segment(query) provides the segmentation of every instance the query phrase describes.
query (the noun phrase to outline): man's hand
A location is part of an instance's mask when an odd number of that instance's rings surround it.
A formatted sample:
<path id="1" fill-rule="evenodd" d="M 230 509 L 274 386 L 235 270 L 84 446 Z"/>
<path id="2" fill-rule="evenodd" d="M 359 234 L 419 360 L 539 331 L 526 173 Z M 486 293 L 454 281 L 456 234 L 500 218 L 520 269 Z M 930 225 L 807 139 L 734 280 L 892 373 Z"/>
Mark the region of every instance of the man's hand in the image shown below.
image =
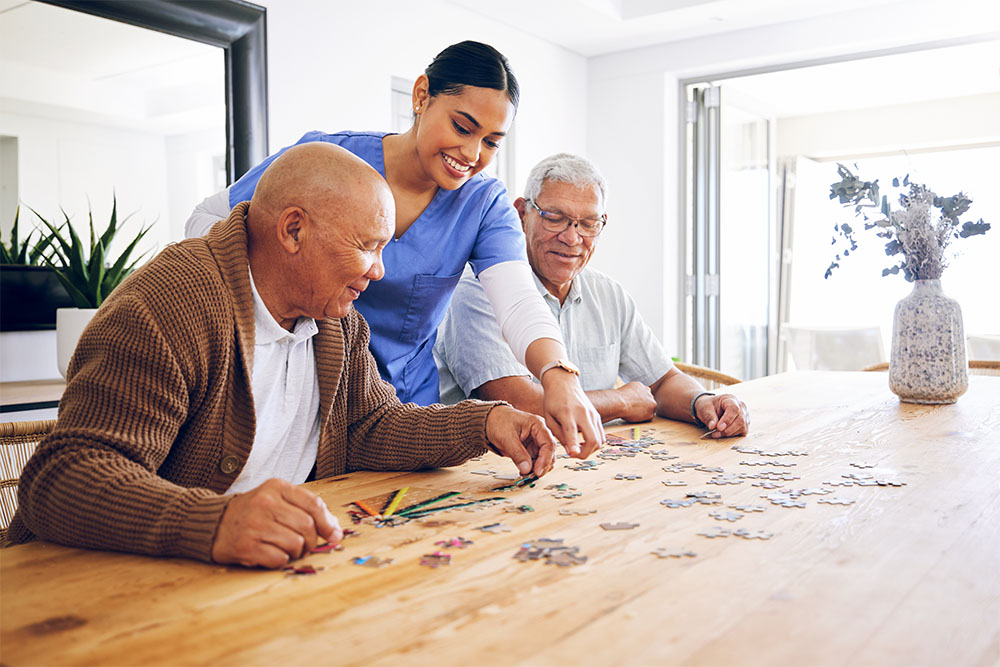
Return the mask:
<path id="1" fill-rule="evenodd" d="M 555 457 L 555 439 L 540 417 L 501 404 L 489 412 L 486 423 L 486 435 L 489 442 L 504 456 L 508 457 L 516 464 L 522 476 L 533 472 L 540 477 L 553 469 Z"/>
<path id="2" fill-rule="evenodd" d="M 622 402 L 622 409 L 618 416 L 625 421 L 632 423 L 649 421 L 654 417 L 657 404 L 650 387 L 640 382 L 633 381 L 623 385 L 614 390 L 618 393 Z"/>
<path id="3" fill-rule="evenodd" d="M 698 416 L 708 429 L 717 430 L 709 437 L 718 438 L 742 435 L 747 433 L 750 420 L 749 412 L 745 403 L 732 394 L 723 394 L 714 396 L 705 395 L 698 399 L 695 405 L 695 409 Z"/>
<path id="4" fill-rule="evenodd" d="M 237 563 L 247 566 L 277 568 L 310 552 L 321 538 L 335 544 L 341 541 L 343 534 L 338 522 L 321 499 L 310 491 L 279 479 L 270 479 L 248 493 L 236 495 L 228 504 L 219 523 L 211 554 L 215 563 Z"/>
<path id="5" fill-rule="evenodd" d="M 543 406 L 545 422 L 553 434 L 557 437 L 571 457 L 584 459 L 597 450 L 605 440 L 605 436 L 600 416 L 583 390 L 576 375 L 557 368 L 545 372 L 541 380 L 544 391 L 544 402 Z M 583 443 L 578 443 L 577 432 L 583 435 Z"/>

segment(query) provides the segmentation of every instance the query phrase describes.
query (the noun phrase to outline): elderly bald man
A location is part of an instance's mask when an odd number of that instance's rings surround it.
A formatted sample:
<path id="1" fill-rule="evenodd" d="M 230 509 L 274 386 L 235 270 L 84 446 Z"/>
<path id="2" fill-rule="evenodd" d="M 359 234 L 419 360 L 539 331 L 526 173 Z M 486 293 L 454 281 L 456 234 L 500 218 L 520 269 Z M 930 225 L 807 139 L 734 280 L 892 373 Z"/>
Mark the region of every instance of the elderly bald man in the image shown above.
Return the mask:
<path id="1" fill-rule="evenodd" d="M 496 402 L 469 401 L 449 407 L 403 405 L 380 375 L 368 348 L 368 327 L 351 305 L 368 284 L 384 275 L 380 252 L 393 233 L 394 203 L 385 181 L 369 165 L 338 146 L 314 143 L 290 149 L 267 169 L 251 202 L 243 202 L 206 237 L 173 244 L 128 278 L 106 301 L 82 336 L 72 360 L 57 423 L 26 466 L 20 479 L 19 508 L 8 532 L 8 544 L 39 537 L 68 545 L 275 568 L 310 551 L 320 538 L 339 543 L 343 531 L 322 500 L 297 483 L 356 470 L 401 470 L 457 465 L 492 448 L 516 462 L 521 473 L 545 474 L 554 462 L 554 440 L 541 419 Z"/>

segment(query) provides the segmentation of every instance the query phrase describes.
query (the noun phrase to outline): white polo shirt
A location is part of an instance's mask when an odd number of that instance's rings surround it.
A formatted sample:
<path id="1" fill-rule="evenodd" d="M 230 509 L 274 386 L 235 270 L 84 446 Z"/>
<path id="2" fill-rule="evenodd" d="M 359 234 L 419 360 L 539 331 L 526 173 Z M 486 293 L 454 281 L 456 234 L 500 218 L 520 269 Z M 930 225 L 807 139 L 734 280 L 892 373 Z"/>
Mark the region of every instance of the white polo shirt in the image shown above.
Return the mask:
<path id="1" fill-rule="evenodd" d="M 297 484 L 306 481 L 316 461 L 319 433 L 319 393 L 313 339 L 318 330 L 315 320 L 303 317 L 298 319 L 292 332 L 283 329 L 271 315 L 258 293 L 251 274 L 250 279 L 254 305 L 255 343 L 251 385 L 256 421 L 255 437 L 246 465 L 227 493 L 250 491 L 268 479 L 278 478 Z"/>

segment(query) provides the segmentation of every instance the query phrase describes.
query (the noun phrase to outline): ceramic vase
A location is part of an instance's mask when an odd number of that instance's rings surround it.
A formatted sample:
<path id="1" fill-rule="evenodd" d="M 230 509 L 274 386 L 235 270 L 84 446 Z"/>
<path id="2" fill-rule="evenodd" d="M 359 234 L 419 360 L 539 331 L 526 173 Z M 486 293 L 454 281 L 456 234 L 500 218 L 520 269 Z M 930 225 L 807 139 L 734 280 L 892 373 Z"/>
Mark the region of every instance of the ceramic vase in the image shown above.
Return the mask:
<path id="1" fill-rule="evenodd" d="M 97 312 L 97 309 L 66 308 L 59 308 L 56 312 L 57 352 L 57 359 L 58 369 L 64 378 L 66 378 L 68 367 L 78 341 L 83 331 Z"/>
<path id="2" fill-rule="evenodd" d="M 953 404 L 968 388 L 968 374 L 964 330 L 960 304 L 943 294 L 939 279 L 915 280 L 912 292 L 899 301 L 895 309 L 889 369 L 889 387 L 904 402 L 926 404 Z"/>

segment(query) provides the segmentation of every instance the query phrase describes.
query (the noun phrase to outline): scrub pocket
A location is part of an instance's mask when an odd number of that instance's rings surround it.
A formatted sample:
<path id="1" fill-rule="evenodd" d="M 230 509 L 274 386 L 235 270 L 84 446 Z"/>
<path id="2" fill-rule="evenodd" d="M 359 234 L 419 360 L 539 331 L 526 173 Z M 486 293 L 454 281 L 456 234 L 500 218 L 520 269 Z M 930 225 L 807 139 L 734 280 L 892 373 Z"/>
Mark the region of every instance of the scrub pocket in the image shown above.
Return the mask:
<path id="1" fill-rule="evenodd" d="M 400 341 L 413 343 L 424 341 L 435 331 L 442 320 L 450 303 L 451 296 L 462 275 L 463 270 L 452 275 L 442 276 L 430 274 L 419 274 L 415 275 L 409 304 L 400 334 Z"/>

